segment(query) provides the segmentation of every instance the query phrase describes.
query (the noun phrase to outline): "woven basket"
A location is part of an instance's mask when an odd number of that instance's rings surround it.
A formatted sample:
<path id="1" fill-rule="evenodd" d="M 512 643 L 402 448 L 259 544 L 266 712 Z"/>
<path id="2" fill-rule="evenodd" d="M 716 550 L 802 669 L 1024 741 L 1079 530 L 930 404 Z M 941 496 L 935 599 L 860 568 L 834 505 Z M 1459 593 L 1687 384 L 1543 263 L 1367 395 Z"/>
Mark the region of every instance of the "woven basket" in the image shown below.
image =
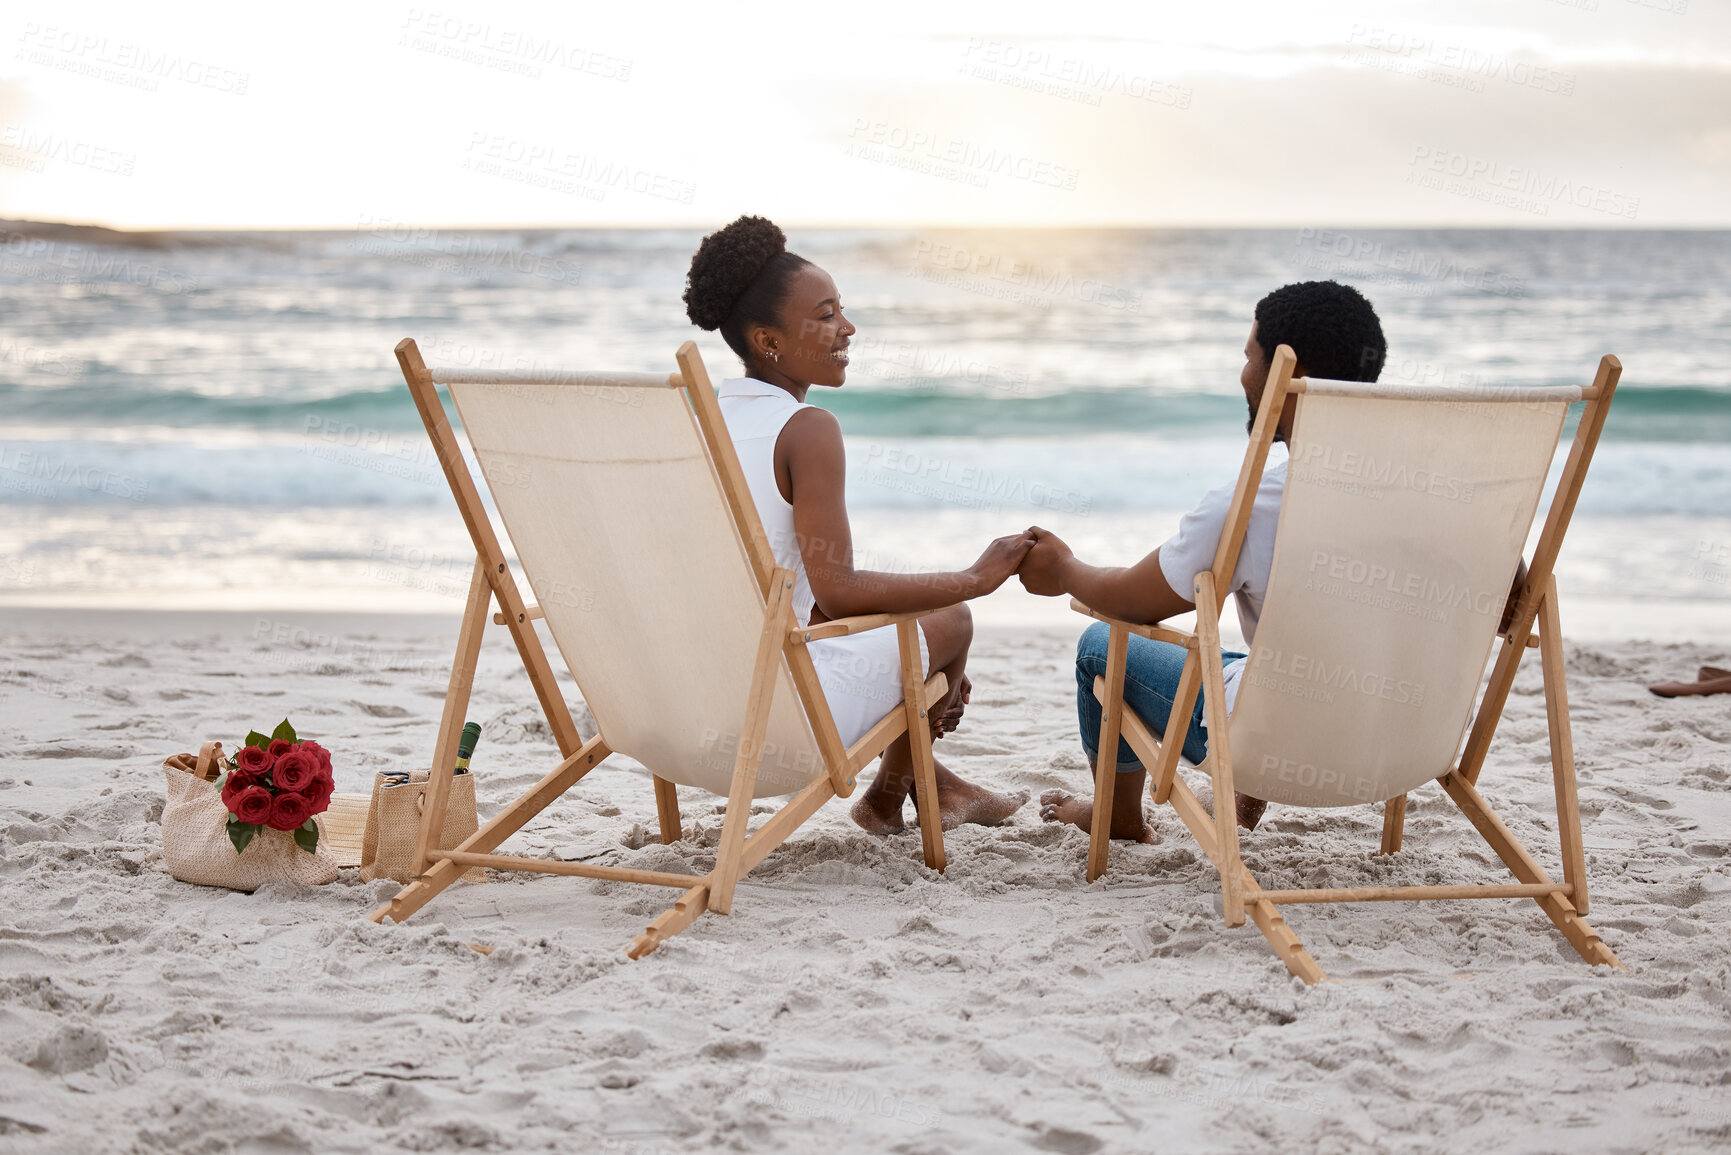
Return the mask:
<path id="1" fill-rule="evenodd" d="M 190 883 L 251 891 L 273 881 L 322 886 L 337 879 L 340 870 L 325 835 L 324 815 L 314 816 L 322 833 L 316 850 L 310 853 L 297 847 L 290 832 L 262 828 L 239 854 L 227 834 L 228 811 L 214 782 L 220 771 L 221 745 L 206 742 L 197 757 L 184 753 L 165 760 L 166 800 L 161 819 L 164 860 L 173 878 Z"/>
<path id="2" fill-rule="evenodd" d="M 416 770 L 405 783 L 396 784 L 385 774 L 376 775 L 363 841 L 361 871 L 363 879 L 389 878 L 406 883 L 420 876 L 424 867 L 415 861 L 415 846 L 420 827 L 429 772 Z M 453 775 L 438 849 L 454 849 L 478 830 L 474 775 L 468 773 Z M 485 881 L 485 870 L 472 866 L 460 876 L 467 881 Z"/>

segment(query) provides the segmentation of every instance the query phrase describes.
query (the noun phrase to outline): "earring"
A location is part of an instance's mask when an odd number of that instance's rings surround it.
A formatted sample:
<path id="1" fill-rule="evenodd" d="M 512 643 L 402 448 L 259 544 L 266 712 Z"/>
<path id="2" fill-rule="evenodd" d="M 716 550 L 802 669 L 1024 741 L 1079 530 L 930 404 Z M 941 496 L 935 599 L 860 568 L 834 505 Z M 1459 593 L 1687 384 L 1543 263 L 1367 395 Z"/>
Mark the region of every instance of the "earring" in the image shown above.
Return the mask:
<path id="1" fill-rule="evenodd" d="M 768 355 L 772 362 L 779 363 L 779 353 L 772 350 Z"/>

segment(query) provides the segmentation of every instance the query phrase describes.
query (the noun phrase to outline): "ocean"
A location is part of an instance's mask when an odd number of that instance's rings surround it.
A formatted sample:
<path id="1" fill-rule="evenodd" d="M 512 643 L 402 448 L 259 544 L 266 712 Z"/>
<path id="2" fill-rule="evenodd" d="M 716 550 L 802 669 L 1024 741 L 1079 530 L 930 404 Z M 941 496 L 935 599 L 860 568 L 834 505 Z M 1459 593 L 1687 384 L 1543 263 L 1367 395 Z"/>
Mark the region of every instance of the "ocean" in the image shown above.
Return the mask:
<path id="1" fill-rule="evenodd" d="M 1236 379 L 1255 301 L 1290 280 L 1331 278 L 1356 285 L 1376 304 L 1391 344 L 1384 380 L 1489 385 L 1587 383 L 1602 353 L 1620 356 L 1625 373 L 1558 572 L 1571 636 L 1731 640 L 1731 231 L 1265 230 L 791 230 L 791 246 L 832 273 L 857 332 L 847 387 L 812 399 L 836 411 L 847 434 L 849 501 L 860 565 L 897 570 L 962 567 L 994 536 L 1041 523 L 1101 562 L 1126 563 L 1153 549 L 1200 494 L 1235 477 L 1244 442 L 1245 407 Z M 429 362 L 499 368 L 671 369 L 674 348 L 695 338 L 716 380 L 740 371 L 720 339 L 688 325 L 679 295 L 699 230 L 459 230 L 369 218 L 342 232 L 102 234 L 0 224 L 0 510 L 0 605 L 249 610 L 458 611 L 474 559 L 390 351 L 401 337 L 415 337 Z M 1064 607 L 1028 597 L 1014 584 L 979 606 L 981 621 L 1064 623 Z"/>

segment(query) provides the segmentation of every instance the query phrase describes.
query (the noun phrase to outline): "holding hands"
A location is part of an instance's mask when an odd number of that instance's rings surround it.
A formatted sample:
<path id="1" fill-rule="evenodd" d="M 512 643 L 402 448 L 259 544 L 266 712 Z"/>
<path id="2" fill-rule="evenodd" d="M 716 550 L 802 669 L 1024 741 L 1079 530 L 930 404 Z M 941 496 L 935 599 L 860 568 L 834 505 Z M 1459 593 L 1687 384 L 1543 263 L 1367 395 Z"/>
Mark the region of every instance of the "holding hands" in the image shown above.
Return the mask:
<path id="1" fill-rule="evenodd" d="M 1018 573 L 1026 592 L 1041 596 L 1057 596 L 1067 591 L 1063 581 L 1063 568 L 1073 557 L 1071 549 L 1052 532 L 1036 526 L 1029 529 L 1026 535 L 1034 542 L 1022 558 Z"/>

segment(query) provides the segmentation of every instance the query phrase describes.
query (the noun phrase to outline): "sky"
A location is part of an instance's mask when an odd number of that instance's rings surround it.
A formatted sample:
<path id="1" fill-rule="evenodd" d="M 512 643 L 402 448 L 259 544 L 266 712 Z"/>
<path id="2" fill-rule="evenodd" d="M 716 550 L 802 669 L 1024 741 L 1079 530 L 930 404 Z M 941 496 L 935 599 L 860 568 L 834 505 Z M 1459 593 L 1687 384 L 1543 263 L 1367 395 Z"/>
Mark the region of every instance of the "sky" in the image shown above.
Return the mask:
<path id="1" fill-rule="evenodd" d="M 793 225 L 1173 226 L 1400 225 L 1567 227 L 1731 227 L 1731 4 L 1723 0 L 1553 0 L 1141 3 L 888 2 L 849 6 L 715 0 L 699 3 L 300 3 L 284 6 L 18 1 L 0 19 L 0 217 L 75 221 L 123 227 L 353 227 L 395 222 L 469 226 L 708 225 L 754 211 Z"/>

